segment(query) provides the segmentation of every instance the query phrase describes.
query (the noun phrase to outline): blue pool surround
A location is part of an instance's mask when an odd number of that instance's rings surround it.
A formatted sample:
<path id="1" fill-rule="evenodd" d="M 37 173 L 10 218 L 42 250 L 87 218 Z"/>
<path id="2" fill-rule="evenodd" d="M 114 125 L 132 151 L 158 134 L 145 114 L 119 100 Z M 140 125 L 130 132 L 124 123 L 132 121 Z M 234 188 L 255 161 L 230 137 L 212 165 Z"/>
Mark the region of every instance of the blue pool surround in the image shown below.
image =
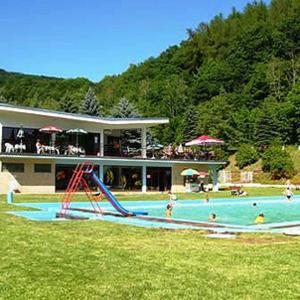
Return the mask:
<path id="1" fill-rule="evenodd" d="M 122 205 L 128 209 L 133 210 L 143 210 L 149 212 L 149 218 L 146 217 L 142 219 L 133 217 L 126 218 L 75 211 L 69 212 L 73 215 L 87 217 L 91 220 L 106 221 L 129 225 L 154 228 L 181 229 L 202 229 L 211 230 L 215 232 L 283 232 L 287 227 L 300 228 L 300 196 L 294 197 L 293 201 L 288 203 L 280 196 L 274 197 L 259 197 L 211 199 L 209 203 L 206 203 L 202 200 L 187 200 L 177 201 L 173 210 L 173 219 L 180 221 L 175 224 L 164 221 L 152 221 L 151 218 L 160 218 L 164 217 L 165 207 L 169 201 L 122 201 Z M 15 205 L 39 210 L 33 211 L 15 211 L 9 213 L 35 221 L 66 221 L 66 219 L 56 218 L 56 214 L 60 211 L 60 202 L 42 202 L 38 203 L 16 203 Z M 266 214 L 266 224 L 254 225 L 253 222 L 255 216 L 260 213 Z M 70 208 L 91 208 L 90 202 L 73 202 Z M 213 212 L 217 214 L 217 224 L 222 227 L 215 228 L 215 223 L 209 223 L 207 220 L 209 214 Z M 99 204 L 103 210 L 110 212 L 114 212 L 113 208 L 107 201 Z M 197 226 L 183 223 L 188 221 L 198 223 Z M 205 223 L 205 227 L 200 225 Z M 257 204 L 254 208 L 253 203 Z"/>

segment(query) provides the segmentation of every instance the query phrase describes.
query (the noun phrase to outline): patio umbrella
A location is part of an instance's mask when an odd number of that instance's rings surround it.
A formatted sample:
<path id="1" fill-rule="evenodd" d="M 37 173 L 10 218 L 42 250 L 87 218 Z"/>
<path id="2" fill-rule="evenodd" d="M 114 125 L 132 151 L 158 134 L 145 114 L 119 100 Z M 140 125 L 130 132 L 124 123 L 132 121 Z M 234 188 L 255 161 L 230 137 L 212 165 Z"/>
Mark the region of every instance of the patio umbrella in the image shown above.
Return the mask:
<path id="1" fill-rule="evenodd" d="M 158 143 L 155 143 L 151 144 L 147 146 L 147 150 L 159 150 L 163 148 L 164 146 Z"/>
<path id="2" fill-rule="evenodd" d="M 68 134 L 75 134 L 76 136 L 76 148 L 80 147 L 79 146 L 79 142 L 78 141 L 79 135 L 87 134 L 88 132 L 84 130 L 79 128 L 74 128 L 76 129 L 70 129 L 65 132 Z"/>
<path id="3" fill-rule="evenodd" d="M 199 175 L 199 172 L 197 170 L 191 169 L 186 169 L 181 172 L 181 176 L 190 176 Z"/>
<path id="4" fill-rule="evenodd" d="M 55 147 L 56 132 L 57 133 L 63 132 L 61 131 L 63 130 L 53 125 L 47 125 L 39 129 L 40 132 L 42 132 L 46 133 L 51 134 L 51 144 L 52 144 L 51 146 Z"/>
<path id="5" fill-rule="evenodd" d="M 193 140 L 186 143 L 186 146 L 204 145 L 205 146 L 219 145 L 224 144 L 224 141 L 219 139 L 204 135 L 202 136 L 200 136 Z"/>
<path id="6" fill-rule="evenodd" d="M 200 178 L 204 178 L 208 176 L 210 174 L 207 172 L 199 172 L 198 177 Z"/>

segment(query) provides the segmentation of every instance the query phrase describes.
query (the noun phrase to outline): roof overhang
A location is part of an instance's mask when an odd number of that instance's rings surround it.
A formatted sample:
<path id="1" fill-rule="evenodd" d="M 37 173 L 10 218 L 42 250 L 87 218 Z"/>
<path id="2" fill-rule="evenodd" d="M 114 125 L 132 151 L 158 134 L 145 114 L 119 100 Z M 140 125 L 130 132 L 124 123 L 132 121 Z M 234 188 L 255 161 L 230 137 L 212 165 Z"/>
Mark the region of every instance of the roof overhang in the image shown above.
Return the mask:
<path id="1" fill-rule="evenodd" d="M 149 127 L 164 124 L 169 124 L 169 118 L 103 118 L 90 116 L 86 115 L 66 113 L 60 112 L 50 111 L 50 110 L 21 107 L 10 105 L 0 104 L 0 112 L 13 113 L 23 114 L 27 115 L 36 116 L 40 116 L 59 119 L 77 121 L 89 122 L 89 123 L 105 125 L 121 126 L 126 125 L 132 125 Z"/>

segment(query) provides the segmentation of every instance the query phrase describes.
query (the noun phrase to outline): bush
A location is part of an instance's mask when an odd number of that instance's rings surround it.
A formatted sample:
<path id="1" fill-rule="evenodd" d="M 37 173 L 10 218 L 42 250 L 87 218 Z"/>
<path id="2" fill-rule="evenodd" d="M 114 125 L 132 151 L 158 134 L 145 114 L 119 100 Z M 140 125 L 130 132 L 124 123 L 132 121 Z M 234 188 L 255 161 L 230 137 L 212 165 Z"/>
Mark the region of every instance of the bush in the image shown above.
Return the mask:
<path id="1" fill-rule="evenodd" d="M 273 146 L 266 150 L 264 154 L 263 155 L 262 166 L 264 171 L 269 172 L 271 173 L 272 177 L 272 179 L 291 178 L 293 175 L 295 171 L 293 162 L 288 152 L 284 150 L 280 149 L 282 148 L 278 146 Z"/>
<path id="2" fill-rule="evenodd" d="M 258 154 L 255 148 L 252 146 L 248 144 L 244 144 L 240 146 L 236 154 L 236 162 L 237 166 L 241 169 L 246 166 L 255 163 L 258 159 Z"/>

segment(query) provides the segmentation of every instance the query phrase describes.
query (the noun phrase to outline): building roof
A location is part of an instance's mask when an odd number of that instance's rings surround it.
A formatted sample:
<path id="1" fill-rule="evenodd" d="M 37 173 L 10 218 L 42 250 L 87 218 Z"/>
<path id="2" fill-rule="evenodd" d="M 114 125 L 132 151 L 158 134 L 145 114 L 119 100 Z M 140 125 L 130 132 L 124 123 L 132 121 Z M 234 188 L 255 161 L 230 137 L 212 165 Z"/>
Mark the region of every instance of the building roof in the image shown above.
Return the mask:
<path id="1" fill-rule="evenodd" d="M 112 125 L 139 124 L 147 126 L 153 126 L 161 124 L 169 124 L 169 118 L 120 118 L 100 117 L 92 116 L 85 114 L 77 114 L 51 110 L 22 106 L 18 106 L 10 104 L 4 103 L 0 103 L 0 112 L 6 112 L 21 113 L 25 114 L 42 116 L 51 117 L 69 120 L 84 121 L 88 122 L 101 124 Z"/>

